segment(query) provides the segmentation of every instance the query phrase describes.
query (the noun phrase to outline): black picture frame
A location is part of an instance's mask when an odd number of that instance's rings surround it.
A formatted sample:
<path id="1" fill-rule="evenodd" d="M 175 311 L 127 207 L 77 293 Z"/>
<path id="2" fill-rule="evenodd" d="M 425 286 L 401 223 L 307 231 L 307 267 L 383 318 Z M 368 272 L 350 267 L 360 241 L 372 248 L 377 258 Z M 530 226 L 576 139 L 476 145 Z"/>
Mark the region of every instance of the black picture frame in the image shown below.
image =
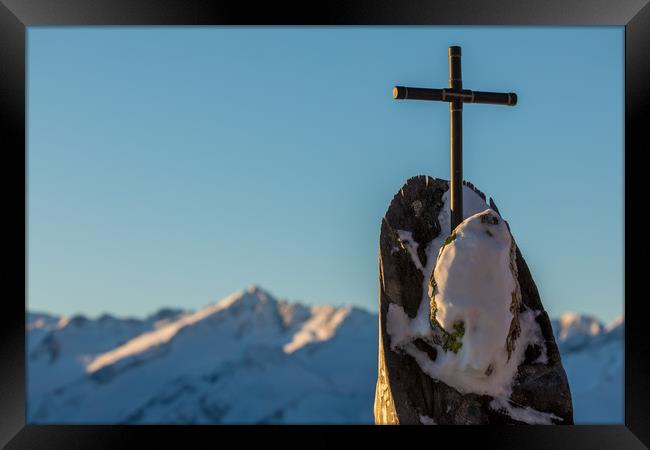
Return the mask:
<path id="1" fill-rule="evenodd" d="M 270 439 L 278 433 L 298 447 L 342 443 L 340 433 L 355 434 L 391 445 L 409 445 L 412 439 L 423 439 L 431 442 L 478 443 L 484 448 L 574 449 L 589 448 L 643 448 L 650 445 L 650 371 L 643 296 L 633 296 L 637 282 L 629 273 L 634 255 L 643 251 L 632 241 L 625 239 L 625 405 L 625 425 L 600 426 L 385 427 L 334 427 L 150 426 L 58 426 L 26 425 L 25 389 L 26 211 L 26 94 L 25 90 L 26 28 L 32 26 L 123 25 L 467 25 L 574 26 L 617 25 L 625 28 L 625 205 L 639 205 L 630 199 L 636 194 L 633 180 L 644 180 L 631 174 L 641 166 L 636 161 L 649 146 L 649 132 L 644 118 L 650 104 L 650 6 L 647 0 L 549 0 L 545 1 L 515 0 L 413 0 L 406 2 L 379 0 L 341 0 L 318 3 L 261 3 L 254 5 L 244 1 L 156 0 L 0 0 L 0 146 L 3 158 L 3 208 L 5 220 L 12 228 L 4 240 L 14 244 L 3 282 L 10 287 L 2 308 L 3 318 L 0 330 L 0 445 L 9 448 L 136 448 L 139 443 L 147 447 L 188 447 L 224 445 L 226 437 Z M 638 216 L 625 207 L 625 236 L 640 236 Z M 310 439 L 306 444 L 289 435 L 297 432 Z"/>

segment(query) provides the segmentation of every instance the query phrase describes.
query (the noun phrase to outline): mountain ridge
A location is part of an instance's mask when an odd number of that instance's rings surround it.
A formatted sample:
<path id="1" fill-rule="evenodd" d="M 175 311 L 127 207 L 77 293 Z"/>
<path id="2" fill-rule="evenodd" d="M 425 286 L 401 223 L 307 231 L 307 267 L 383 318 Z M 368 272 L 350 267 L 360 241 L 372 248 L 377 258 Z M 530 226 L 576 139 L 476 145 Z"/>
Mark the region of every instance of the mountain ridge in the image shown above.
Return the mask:
<path id="1" fill-rule="evenodd" d="M 372 423 L 372 404 L 377 373 L 377 314 L 355 306 L 308 305 L 278 299 L 262 288 L 254 285 L 194 311 L 186 311 L 176 308 L 162 308 L 143 319 L 119 318 L 106 313 L 94 319 L 62 316 L 40 312 L 27 312 L 28 369 L 28 419 L 35 423 Z M 606 348 L 615 361 L 612 368 L 597 366 L 607 376 L 617 378 L 617 345 L 622 343 L 622 322 L 606 326 L 589 316 L 570 313 L 552 321 L 565 366 L 572 367 L 571 359 L 583 358 L 573 371 L 599 361 L 599 349 Z M 585 386 L 584 369 L 572 383 Z"/>

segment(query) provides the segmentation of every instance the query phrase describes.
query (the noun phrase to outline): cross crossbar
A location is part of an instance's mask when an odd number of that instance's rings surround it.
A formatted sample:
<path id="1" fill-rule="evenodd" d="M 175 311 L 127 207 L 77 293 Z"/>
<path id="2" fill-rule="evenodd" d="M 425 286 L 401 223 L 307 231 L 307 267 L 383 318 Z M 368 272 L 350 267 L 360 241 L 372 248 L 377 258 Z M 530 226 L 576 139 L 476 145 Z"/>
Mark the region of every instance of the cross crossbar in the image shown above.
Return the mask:
<path id="1" fill-rule="evenodd" d="M 461 63 L 461 48 L 457 46 L 451 46 L 448 51 L 449 65 L 449 88 L 438 89 L 398 86 L 393 87 L 393 99 L 401 99 L 435 101 L 448 102 L 450 107 L 450 188 L 451 232 L 463 221 L 462 174 L 462 111 L 464 103 L 475 103 L 513 106 L 517 104 L 517 95 L 513 93 L 504 93 L 473 91 L 462 88 Z"/>
<path id="2" fill-rule="evenodd" d="M 393 99 L 400 99 L 424 100 L 433 101 L 445 101 L 449 102 L 459 100 L 465 103 L 473 103 L 490 104 L 514 106 L 517 102 L 517 95 L 514 93 L 500 93 L 476 91 L 468 90 L 464 89 L 459 91 L 445 88 L 441 89 L 395 86 L 393 89 Z"/>

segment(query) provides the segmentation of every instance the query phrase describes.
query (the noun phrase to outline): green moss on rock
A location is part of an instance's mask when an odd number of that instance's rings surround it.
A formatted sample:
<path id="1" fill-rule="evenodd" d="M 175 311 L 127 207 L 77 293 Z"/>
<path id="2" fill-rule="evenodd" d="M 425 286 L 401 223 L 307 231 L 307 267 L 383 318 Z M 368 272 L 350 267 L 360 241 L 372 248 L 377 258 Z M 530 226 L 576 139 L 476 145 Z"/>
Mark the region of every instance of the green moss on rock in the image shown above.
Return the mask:
<path id="1" fill-rule="evenodd" d="M 453 324 L 453 331 L 450 333 L 448 333 L 447 339 L 443 345 L 443 349 L 446 351 L 452 351 L 456 354 L 462 346 L 461 340 L 464 335 L 465 331 L 464 322 L 458 321 Z"/>
<path id="2" fill-rule="evenodd" d="M 435 333 L 433 339 L 434 342 L 442 347 L 444 351 L 452 351 L 456 354 L 462 346 L 462 338 L 465 332 L 464 323 L 460 321 L 454 323 L 452 333 L 445 330 L 436 318 L 437 306 L 435 299 L 435 295 L 437 291 L 437 284 L 434 277 L 434 271 L 432 271 L 429 281 L 430 317 L 430 324 Z M 444 241 L 439 252 L 439 256 L 445 247 L 456 239 L 457 236 L 454 230 Z"/>

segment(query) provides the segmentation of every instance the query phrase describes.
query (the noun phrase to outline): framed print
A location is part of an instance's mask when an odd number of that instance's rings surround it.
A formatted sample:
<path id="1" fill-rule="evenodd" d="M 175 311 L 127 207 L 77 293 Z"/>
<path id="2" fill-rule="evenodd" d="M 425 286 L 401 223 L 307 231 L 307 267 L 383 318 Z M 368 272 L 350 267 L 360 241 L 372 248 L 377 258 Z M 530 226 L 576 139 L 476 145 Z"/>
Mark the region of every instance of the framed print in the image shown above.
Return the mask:
<path id="1" fill-rule="evenodd" d="M 633 173 L 648 141 L 643 112 L 648 109 L 650 8 L 645 1 L 603 2 L 346 2 L 324 5 L 247 5 L 234 2 L 2 1 L 0 5 L 0 91 L 7 188 L 6 215 L 15 231 L 7 280 L 13 291 L 5 303 L 2 352 L 0 443 L 8 448 L 110 448 L 207 446 L 219 439 L 291 439 L 334 443 L 354 436 L 400 446 L 415 433 L 418 439 L 511 448 L 643 448 L 650 445 L 648 410 L 648 362 L 642 295 L 636 292 L 633 257 L 641 252 L 636 240 L 643 176 Z"/>

